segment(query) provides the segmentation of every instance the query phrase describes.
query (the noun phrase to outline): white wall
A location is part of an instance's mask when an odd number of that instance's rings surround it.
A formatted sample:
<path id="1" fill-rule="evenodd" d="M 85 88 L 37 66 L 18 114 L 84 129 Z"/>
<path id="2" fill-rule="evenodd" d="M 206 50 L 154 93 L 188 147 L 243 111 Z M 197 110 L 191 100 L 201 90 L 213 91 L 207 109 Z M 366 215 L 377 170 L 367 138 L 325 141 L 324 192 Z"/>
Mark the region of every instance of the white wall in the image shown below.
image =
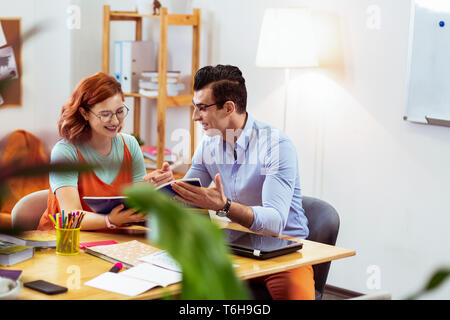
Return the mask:
<path id="1" fill-rule="evenodd" d="M 71 31 L 72 47 L 71 65 L 72 69 L 71 84 L 73 88 L 81 79 L 101 70 L 103 13 L 103 5 L 110 5 L 112 11 L 135 11 L 138 2 L 134 0 L 72 0 L 71 3 L 80 7 L 81 17 L 81 27 Z M 179 70 L 183 76 L 181 80 L 186 85 L 186 94 L 190 85 L 188 80 L 191 66 L 191 52 L 192 28 L 186 27 L 170 26 L 168 34 L 168 60 L 167 64 L 168 70 Z M 141 131 L 140 135 L 146 144 L 156 144 L 157 111 L 155 99 L 141 99 Z M 181 107 L 179 108 L 168 108 L 166 115 L 166 147 L 171 148 L 180 142 L 178 139 L 172 139 L 172 133 L 177 129 L 181 128 L 189 132 L 189 107 Z M 134 40 L 135 32 L 135 22 L 121 22 L 115 21 L 111 23 L 110 56 L 110 72 L 113 72 L 113 61 L 114 57 L 113 44 L 115 40 Z M 143 40 L 150 40 L 157 44 L 159 37 L 159 21 L 152 19 L 143 19 Z M 133 98 L 126 98 L 126 103 L 131 106 L 131 111 L 126 120 L 123 131 L 133 133 Z M 186 11 L 174 2 L 166 2 L 165 5 L 169 5 L 169 12 L 182 13 L 192 13 L 192 10 Z"/>
<path id="2" fill-rule="evenodd" d="M 389 291 L 395 299 L 401 299 L 422 287 L 436 267 L 450 264 L 449 234 L 450 218 L 450 199 L 447 195 L 450 183 L 450 129 L 446 128 L 413 124 L 402 120 L 406 90 L 406 67 L 410 0 L 280 1 L 200 1 L 194 1 L 194 6 L 202 8 L 205 22 L 202 27 L 209 41 L 201 46 L 210 46 L 208 55 L 202 57 L 203 64 L 236 64 L 242 69 L 248 83 L 249 99 L 248 110 L 259 119 L 281 127 L 283 99 L 283 70 L 256 69 L 254 62 L 263 12 L 266 7 L 308 6 L 316 11 L 330 12 L 339 18 L 342 40 L 343 60 L 341 65 L 327 70 L 292 72 L 289 93 L 287 133 L 294 141 L 299 155 L 303 194 L 319 197 L 331 203 L 340 212 L 341 224 L 337 245 L 355 249 L 357 256 L 332 263 L 328 283 L 360 292 L 372 292 L 376 287 L 375 277 L 379 275 L 381 290 Z M 371 4 L 380 9 L 380 29 L 370 29 L 372 12 L 367 10 Z M 436 292 L 423 298 L 449 299 L 450 285 L 448 283 Z"/>
<path id="3" fill-rule="evenodd" d="M 249 94 L 248 109 L 257 119 L 282 127 L 283 109 L 283 70 L 256 69 L 254 62 L 263 12 L 266 7 L 274 7 L 307 5 L 319 12 L 327 12 L 337 18 L 342 47 L 340 63 L 326 69 L 305 72 L 298 70 L 292 71 L 289 93 L 287 133 L 294 141 L 299 155 L 303 194 L 320 197 L 335 206 L 341 216 L 341 227 L 337 245 L 355 249 L 357 256 L 333 262 L 329 277 L 330 284 L 361 292 L 371 292 L 370 282 L 376 274 L 368 274 L 372 265 L 380 272 L 380 289 L 389 291 L 395 299 L 400 299 L 420 288 L 435 268 L 449 264 L 450 199 L 447 195 L 450 181 L 450 128 L 416 125 L 402 120 L 406 91 L 406 65 L 410 0 L 303 0 L 230 0 L 226 1 L 192 0 L 192 6 L 202 8 L 201 66 L 209 64 L 233 64 L 240 67 L 246 79 Z M 134 1 L 42 0 L 23 0 L 19 3 L 0 3 L 1 16 L 22 16 L 24 29 L 43 19 L 54 19 L 57 27 L 35 37 L 23 46 L 23 108 L 0 109 L 0 137 L 18 127 L 35 132 L 56 131 L 56 123 L 61 107 L 79 80 L 101 69 L 101 38 L 102 4 L 111 4 L 113 10 L 134 10 Z M 190 41 L 182 31 L 174 30 L 170 36 L 179 41 L 169 45 L 169 52 L 184 53 L 180 61 L 172 57 L 173 68 L 190 68 Z M 177 141 L 170 141 L 170 132 L 180 127 L 188 128 L 188 111 L 168 110 L 168 147 Z M 69 30 L 65 26 L 67 16 L 66 9 L 71 2 L 81 7 L 81 30 Z M 143 138 L 153 142 L 156 123 L 153 105 L 143 113 Z M 367 28 L 367 7 L 374 4 L 380 8 L 381 21 L 380 30 Z M 113 38 L 129 37 L 133 27 L 117 25 L 113 31 Z M 450 295 L 449 283 L 427 298 L 448 299 Z M 124 130 L 132 132 L 132 118 L 131 114 Z M 157 38 L 153 31 L 147 30 L 144 36 Z"/>
<path id="4" fill-rule="evenodd" d="M 21 26 L 23 33 L 36 26 L 41 26 L 42 30 L 22 44 L 22 107 L 12 107 L 0 108 L 0 138 L 17 129 L 24 129 L 42 138 L 47 148 L 55 143 L 57 136 L 56 123 L 62 106 L 67 98 L 70 91 L 69 83 L 70 61 L 69 30 L 66 26 L 66 9 L 68 4 L 68 0 L 23 0 L 14 2 L 6 1 L 0 2 L 0 17 L 22 17 Z"/>

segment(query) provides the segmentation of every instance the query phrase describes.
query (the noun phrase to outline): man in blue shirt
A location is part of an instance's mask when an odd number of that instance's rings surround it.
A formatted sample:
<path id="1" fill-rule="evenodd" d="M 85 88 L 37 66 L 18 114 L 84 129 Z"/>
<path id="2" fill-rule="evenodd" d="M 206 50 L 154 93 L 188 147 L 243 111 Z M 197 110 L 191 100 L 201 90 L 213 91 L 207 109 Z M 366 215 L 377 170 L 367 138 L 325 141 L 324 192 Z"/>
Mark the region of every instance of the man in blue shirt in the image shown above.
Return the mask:
<path id="1" fill-rule="evenodd" d="M 282 234 L 306 239 L 309 232 L 302 204 L 297 155 L 295 148 L 287 136 L 276 128 L 258 121 L 246 112 L 247 95 L 245 81 L 238 67 L 227 65 L 202 67 L 194 77 L 193 120 L 201 123 L 206 134 L 196 151 L 192 160 L 192 165 L 185 178 L 200 178 L 203 188 L 197 187 L 181 182 L 172 184 L 174 190 L 179 194 L 176 198 L 190 205 L 216 211 L 218 216 L 225 217 L 255 232 L 277 236 Z M 312 267 L 308 266 L 258 278 L 251 281 L 264 283 L 274 299 L 314 299 L 314 284 Z M 174 178 L 166 163 L 162 169 L 145 177 L 157 183 Z M 213 180 L 214 186 L 208 187 Z"/>

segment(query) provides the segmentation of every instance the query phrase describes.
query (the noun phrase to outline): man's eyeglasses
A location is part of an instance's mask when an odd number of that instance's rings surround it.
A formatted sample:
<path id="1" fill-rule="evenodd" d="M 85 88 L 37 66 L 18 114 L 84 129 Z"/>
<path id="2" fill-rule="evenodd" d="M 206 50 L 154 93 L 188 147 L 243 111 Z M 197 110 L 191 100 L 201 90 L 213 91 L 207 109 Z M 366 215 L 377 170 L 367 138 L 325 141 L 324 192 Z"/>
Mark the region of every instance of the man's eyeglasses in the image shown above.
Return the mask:
<path id="1" fill-rule="evenodd" d="M 129 109 L 125 104 L 115 112 L 109 111 L 102 111 L 98 114 L 95 113 L 90 110 L 87 110 L 93 114 L 103 122 L 107 123 L 111 121 L 114 114 L 117 118 L 120 121 L 124 119 L 127 115 L 129 111 Z"/>
<path id="2" fill-rule="evenodd" d="M 209 105 L 203 104 L 195 104 L 193 100 L 192 103 L 192 104 L 194 108 L 195 109 L 199 110 L 201 112 L 205 111 L 208 108 L 215 105 L 219 106 L 219 104 L 215 103 Z"/>

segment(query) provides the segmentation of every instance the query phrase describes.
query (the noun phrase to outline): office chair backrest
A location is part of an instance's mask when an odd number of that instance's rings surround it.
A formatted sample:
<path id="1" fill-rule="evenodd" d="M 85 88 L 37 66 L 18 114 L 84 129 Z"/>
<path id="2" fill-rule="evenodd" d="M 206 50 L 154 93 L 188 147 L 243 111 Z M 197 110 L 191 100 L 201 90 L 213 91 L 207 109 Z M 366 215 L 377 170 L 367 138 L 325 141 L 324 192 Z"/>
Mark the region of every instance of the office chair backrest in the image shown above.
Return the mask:
<path id="1" fill-rule="evenodd" d="M 313 197 L 303 196 L 303 207 L 305 211 L 305 214 L 308 219 L 309 235 L 307 239 L 318 242 L 331 245 L 335 245 L 338 233 L 340 223 L 338 213 L 331 205 L 324 201 Z M 331 262 L 326 262 L 317 265 L 313 265 L 315 286 L 316 300 L 322 299 L 323 293 Z M 263 300 L 272 299 L 268 291 L 263 284 L 255 283 L 251 283 L 249 287 L 255 300 Z"/>
<path id="2" fill-rule="evenodd" d="M 24 231 L 29 230 L 36 230 L 39 224 L 40 219 L 47 207 L 47 202 L 49 190 L 40 190 L 27 195 L 19 200 L 12 209 L 11 216 L 12 228 L 18 230 Z"/>
<path id="3" fill-rule="evenodd" d="M 331 205 L 324 201 L 313 197 L 303 196 L 303 207 L 305 211 L 305 214 L 308 219 L 309 235 L 307 239 L 318 242 L 331 245 L 335 245 L 338 233 L 340 221 L 338 213 Z M 313 265 L 315 285 L 316 295 L 316 299 L 318 300 L 322 299 L 322 297 L 328 274 L 331 262 L 321 263 L 322 264 Z"/>

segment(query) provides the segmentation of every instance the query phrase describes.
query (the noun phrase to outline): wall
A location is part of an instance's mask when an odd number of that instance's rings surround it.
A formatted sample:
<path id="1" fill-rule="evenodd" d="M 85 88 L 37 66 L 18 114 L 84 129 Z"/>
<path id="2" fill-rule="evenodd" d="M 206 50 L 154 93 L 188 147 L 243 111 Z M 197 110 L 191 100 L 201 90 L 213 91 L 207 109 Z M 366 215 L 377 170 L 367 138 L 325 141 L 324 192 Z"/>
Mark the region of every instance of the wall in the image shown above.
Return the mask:
<path id="1" fill-rule="evenodd" d="M 341 216 L 341 227 L 337 245 L 357 250 L 357 256 L 333 262 L 328 283 L 367 294 L 377 289 L 389 291 L 395 299 L 401 299 L 420 288 L 436 268 L 450 263 L 449 249 L 450 201 L 448 194 L 450 175 L 450 128 L 419 125 L 403 121 L 406 84 L 406 65 L 410 0 L 366 0 L 277 1 L 271 0 L 219 1 L 193 0 L 192 7 L 202 8 L 201 66 L 220 63 L 238 65 L 246 77 L 249 95 L 248 110 L 258 119 L 281 127 L 283 115 L 283 70 L 257 69 L 254 64 L 263 12 L 266 7 L 298 6 L 306 5 L 320 12 L 328 12 L 337 19 L 343 54 L 332 67 L 307 71 L 292 70 L 289 90 L 287 134 L 293 139 L 299 155 L 303 194 L 321 197 L 335 206 Z M 24 128 L 33 132 L 54 132 L 61 106 L 70 94 L 75 84 L 84 77 L 100 70 L 101 52 L 101 16 L 103 4 L 111 4 L 113 10 L 134 10 L 134 1 L 91 1 L 29 0 L 23 5 L 24 0 L 19 3 L 0 4 L 1 16 L 22 16 L 24 30 L 43 19 L 55 21 L 57 26 L 26 42 L 23 48 L 24 92 L 22 108 L 0 109 L 0 137 L 16 128 Z M 183 60 L 172 60 L 173 67 L 185 68 L 190 59 L 190 43 L 182 32 L 174 30 L 172 35 L 181 40 L 169 45 L 172 52 L 186 52 Z M 170 141 L 170 132 L 188 123 L 188 111 L 168 111 L 172 122 L 168 124 L 168 145 L 177 141 Z M 81 9 L 81 28 L 69 30 L 66 26 L 68 4 L 77 4 Z M 143 132 L 146 140 L 153 141 L 156 121 L 150 106 L 143 116 Z M 449 299 L 450 287 L 448 282 L 444 287 L 424 298 Z M 380 9 L 380 28 L 371 29 L 371 4 Z M 119 38 L 129 37 L 133 27 L 116 25 L 113 36 Z M 130 114 L 125 130 L 132 131 L 132 118 Z M 146 37 L 158 37 L 151 31 L 147 31 Z"/>
<path id="2" fill-rule="evenodd" d="M 39 27 L 40 31 L 22 44 L 22 83 L 23 103 L 22 107 L 16 107 L 0 108 L 0 138 L 17 129 L 24 129 L 42 138 L 47 148 L 54 144 L 57 138 L 56 123 L 62 106 L 70 91 L 69 83 L 70 65 L 70 55 L 69 30 L 66 26 L 66 9 L 69 2 L 65 0 L 23 0 L 19 2 L 0 2 L 0 16 L 5 17 L 22 17 L 21 27 L 23 34 L 34 27 Z"/>
<path id="3" fill-rule="evenodd" d="M 208 55 L 203 57 L 203 64 L 237 64 L 246 76 L 249 91 L 248 110 L 259 119 L 281 127 L 283 110 L 283 71 L 255 68 L 256 48 L 265 7 L 308 6 L 316 11 L 333 13 L 339 20 L 343 57 L 340 65 L 314 71 L 292 70 L 289 91 L 287 134 L 293 139 L 299 155 L 303 194 L 319 197 L 331 203 L 340 212 L 341 224 L 337 245 L 355 249 L 357 256 L 333 262 L 328 280 L 330 284 L 365 293 L 381 290 L 389 291 L 395 299 L 401 299 L 421 288 L 436 268 L 450 263 L 449 249 L 450 199 L 447 195 L 450 178 L 450 130 L 446 128 L 413 124 L 402 120 L 406 93 L 406 66 L 410 4 L 410 0 L 390 1 L 386 0 L 372 1 L 353 0 L 287 1 L 230 0 L 225 2 L 194 1 L 193 6 L 202 7 L 204 17 L 209 17 L 203 28 L 208 40 L 203 46 L 210 46 Z M 449 299 L 450 287 L 448 282 L 441 289 L 422 298 Z M 380 21 L 374 21 L 377 13 Z"/>
<path id="4" fill-rule="evenodd" d="M 72 0 L 71 3 L 79 7 L 81 15 L 81 24 L 79 29 L 71 30 L 71 41 L 72 52 L 71 61 L 71 86 L 74 87 L 81 79 L 101 70 L 102 47 L 103 5 L 110 5 L 112 11 L 135 11 L 138 1 L 130 0 L 98 0 L 94 1 L 86 0 Z M 185 85 L 187 94 L 190 85 L 188 76 L 191 67 L 192 29 L 188 27 L 170 26 L 168 33 L 168 60 L 167 64 L 168 70 L 179 70 L 183 76 L 181 80 Z M 166 148 L 172 148 L 181 141 L 175 136 L 171 137 L 180 128 L 189 133 L 189 107 L 181 107 L 179 108 L 168 108 L 166 115 Z M 146 144 L 156 144 L 157 111 L 155 99 L 141 99 L 141 131 L 140 135 Z M 110 54 L 110 71 L 113 72 L 113 62 L 114 56 L 113 43 L 117 40 L 134 40 L 135 34 L 135 22 L 125 22 L 113 21 L 111 25 Z M 147 18 L 143 20 L 143 40 L 149 40 L 157 44 L 159 40 L 159 20 Z M 133 133 L 133 98 L 126 98 L 126 103 L 131 107 L 131 111 L 125 120 L 123 132 Z M 192 13 L 192 11 L 179 6 L 176 2 L 166 1 L 165 5 L 169 5 L 169 13 Z M 158 52 L 154 52 L 156 60 Z M 152 1 L 142 1 L 150 3 Z"/>

